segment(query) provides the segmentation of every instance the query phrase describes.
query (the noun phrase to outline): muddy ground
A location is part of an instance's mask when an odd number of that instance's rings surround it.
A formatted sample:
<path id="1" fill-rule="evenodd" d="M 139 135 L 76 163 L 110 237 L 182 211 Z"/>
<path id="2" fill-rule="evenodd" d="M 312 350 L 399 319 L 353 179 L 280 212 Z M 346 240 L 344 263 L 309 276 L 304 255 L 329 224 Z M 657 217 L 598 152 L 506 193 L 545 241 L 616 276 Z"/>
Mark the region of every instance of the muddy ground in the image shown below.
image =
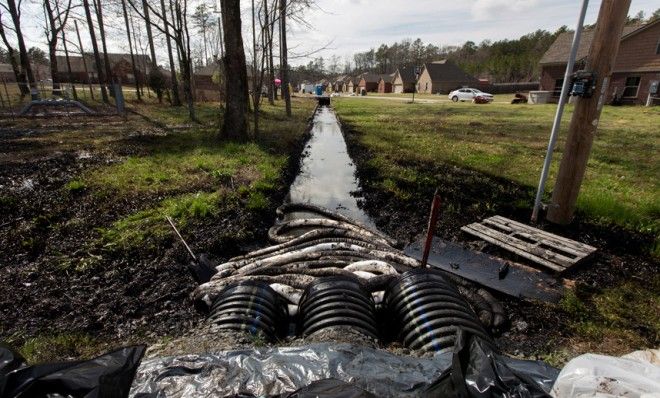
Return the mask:
<path id="1" fill-rule="evenodd" d="M 190 338 L 192 327 L 201 323 L 204 317 L 194 310 L 189 296 L 196 284 L 186 268 L 188 258 L 181 244 L 172 236 L 154 250 L 127 252 L 110 251 L 99 245 L 97 228 L 107 226 L 115 220 L 154 205 L 161 197 L 144 195 L 121 199 L 100 198 L 85 191 L 65 191 L 64 186 L 86 170 L 104 164 L 122 161 L 126 156 L 147 153 L 150 143 L 174 131 L 132 114 L 127 122 L 118 117 L 89 118 L 85 117 L 40 119 L 28 122 L 24 119 L 0 121 L 0 274 L 0 338 L 19 346 L 36 336 L 80 335 L 91 336 L 90 349 L 56 352 L 52 357 L 61 359 L 92 355 L 114 346 L 133 342 L 148 343 L 179 340 L 185 345 L 165 346 L 161 353 L 179 352 L 186 347 L 199 347 L 209 336 L 203 332 L 200 339 Z M 460 226 L 497 213 L 526 223 L 530 209 L 515 207 L 521 200 L 531 202 L 534 189 L 472 171 L 444 164 L 400 164 L 419 171 L 423 177 L 418 184 L 399 185 L 408 195 L 404 200 L 380 188 L 383 177 L 369 162 L 373 155 L 359 142 L 359 132 L 344 124 L 346 139 L 361 182 L 360 203 L 381 230 L 403 241 L 412 241 L 425 229 L 431 197 L 436 187 L 440 188 L 444 210 L 436 232 L 439 236 L 500 256 L 509 256 L 460 233 Z M 629 280 L 640 281 L 659 271 L 658 261 L 646 254 L 654 238 L 618 228 L 600 226 L 583 220 L 578 215 L 577 221 L 567 228 L 543 226 L 549 230 L 601 248 L 591 263 L 571 271 L 566 276 L 578 283 L 578 295 L 586 296 Z M 509 327 L 497 340 L 505 352 L 526 357 L 551 352 L 571 339 L 570 316 L 557 307 L 520 301 L 500 296 L 510 315 Z M 242 207 L 234 207 L 211 218 L 195 221 L 187 235 L 196 250 L 209 252 L 213 260 L 219 261 L 266 244 L 266 233 L 274 218 L 274 208 L 264 212 L 251 212 Z M 290 148 L 291 160 L 284 177 L 283 188 L 273 194 L 270 201 L 275 206 L 283 201 L 287 186 L 296 175 L 305 137 Z M 211 347 L 226 349 L 262 344 L 244 336 L 219 337 L 213 333 L 216 344 Z M 65 125 L 69 130 L 73 124 L 80 131 L 96 131 L 89 137 L 78 137 L 70 141 L 57 134 Z M 639 330 L 651 347 L 660 344 L 653 330 Z M 94 259 L 92 267 L 72 270 L 69 264 L 80 264 Z M 407 352 L 394 344 L 392 351 Z M 101 122 L 105 128 L 100 132 L 95 129 Z M 232 235 L 252 238 L 228 239 Z"/>
<path id="2" fill-rule="evenodd" d="M 193 307 L 189 297 L 196 284 L 185 266 L 189 260 L 181 244 L 172 236 L 155 249 L 124 252 L 109 250 L 100 245 L 97 228 L 106 227 L 116 220 L 154 205 L 163 197 L 136 194 L 125 199 L 100 197 L 89 192 L 65 189 L 66 184 L 80 176 L 85 170 L 109 163 L 120 162 L 127 156 L 147 153 L 151 142 L 175 131 L 131 114 L 126 121 L 117 116 L 0 120 L 0 269 L 0 338 L 18 347 L 35 339 L 43 338 L 61 342 L 65 347 L 54 347 L 48 358 L 60 359 L 90 356 L 103 350 L 133 342 L 148 343 L 181 335 L 203 318 Z M 266 243 L 266 233 L 275 217 L 274 208 L 264 212 L 249 211 L 240 206 L 221 211 L 217 216 L 194 221 L 187 229 L 187 236 L 197 252 L 209 252 L 212 259 L 221 260 Z M 302 136 L 290 149 L 291 159 L 283 178 L 282 187 L 269 198 L 274 207 L 282 201 L 289 183 L 293 180 L 306 137 Z M 74 137 L 64 137 L 58 133 L 64 130 L 77 131 Z M 233 235 L 255 237 L 249 241 L 227 238 Z M 94 262 L 86 269 L 85 260 Z"/>
<path id="3" fill-rule="evenodd" d="M 425 164 L 392 160 L 402 167 L 416 171 L 420 177 L 415 185 L 397 180 L 397 185 L 408 197 L 396 196 L 379 185 L 385 177 L 369 162 L 374 156 L 360 141 L 360 132 L 349 124 L 343 123 L 344 134 L 348 143 L 349 153 L 356 165 L 358 177 L 361 183 L 361 204 L 381 230 L 403 241 L 419 239 L 426 230 L 432 197 L 437 186 L 442 200 L 442 213 L 435 232 L 437 236 L 504 258 L 524 263 L 525 260 L 463 233 L 459 227 L 496 214 L 526 223 L 531 213 L 529 207 L 518 207 L 517 203 L 533 203 L 535 188 L 522 186 L 505 179 L 493 177 L 480 172 L 442 163 Z M 541 228 L 599 248 L 593 259 L 587 263 L 579 265 L 564 273 L 565 278 L 575 281 L 577 297 L 587 299 L 596 292 L 631 281 L 652 286 L 654 276 L 660 271 L 660 262 L 649 254 L 654 242 L 654 235 L 637 233 L 612 225 L 599 225 L 585 220 L 579 213 L 571 225 L 562 227 L 542 223 Z M 533 303 L 499 295 L 509 315 L 509 326 L 497 340 L 498 345 L 508 354 L 529 357 L 551 353 L 559 348 L 571 345 L 571 316 L 558 306 Z M 646 341 L 649 347 L 657 347 L 660 343 L 656 333 L 640 324 L 637 331 Z M 613 352 L 630 348 L 622 341 L 622 348 L 612 347 Z M 632 319 L 636 314 L 629 314 Z"/>

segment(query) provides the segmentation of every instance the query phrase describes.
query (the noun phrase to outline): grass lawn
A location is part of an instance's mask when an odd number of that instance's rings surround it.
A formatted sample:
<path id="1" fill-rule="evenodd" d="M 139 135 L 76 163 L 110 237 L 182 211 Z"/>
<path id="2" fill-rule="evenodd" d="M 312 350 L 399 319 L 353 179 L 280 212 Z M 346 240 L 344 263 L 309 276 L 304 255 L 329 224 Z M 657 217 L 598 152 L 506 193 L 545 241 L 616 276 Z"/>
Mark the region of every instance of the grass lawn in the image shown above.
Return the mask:
<path id="1" fill-rule="evenodd" d="M 522 304 L 519 300 L 510 299 L 512 320 L 517 317 L 537 326 L 501 339 L 515 341 L 532 340 L 531 345 L 538 351 L 533 355 L 559 366 L 575 356 L 589 351 L 618 355 L 638 349 L 657 347 L 660 336 L 660 279 L 657 275 L 660 223 L 660 191 L 657 181 L 660 171 L 657 153 L 660 148 L 660 108 L 605 106 L 578 203 L 578 221 L 567 228 L 554 228 L 561 234 L 594 243 L 600 249 L 594 261 L 576 269 L 567 277 L 576 281 L 576 290 L 568 292 L 558 305 Z M 356 161 L 370 178 L 361 182 L 378 202 L 383 223 L 395 233 L 412 220 L 420 220 L 414 231 L 423 232 L 433 189 L 438 186 L 443 196 L 442 213 L 437 233 L 447 239 L 460 236 L 460 226 L 492 214 L 514 215 L 524 218 L 529 217 L 546 149 L 556 105 L 529 105 L 453 103 L 449 102 L 411 104 L 387 99 L 333 98 L 333 106 L 346 127 L 347 137 L 357 145 L 357 152 L 367 154 Z M 556 151 L 545 200 L 549 201 L 573 108 L 568 105 Z M 555 330 L 546 327 L 554 322 Z"/>
<path id="2" fill-rule="evenodd" d="M 398 167 L 394 161 L 402 159 L 449 163 L 506 178 L 527 186 L 536 187 L 540 175 L 556 105 L 517 105 L 501 104 L 475 105 L 471 103 L 412 104 L 374 99 L 336 98 L 333 103 L 340 117 L 362 133 L 361 141 L 375 152 L 374 162 L 393 180 L 413 180 L 418 177 L 414 170 Z M 578 210 L 590 219 L 614 223 L 643 232 L 656 232 L 660 230 L 660 190 L 657 180 L 660 170 L 657 154 L 660 149 L 660 108 L 605 106 L 578 204 Z M 548 183 L 548 193 L 552 189 L 573 107 L 568 106 Z"/>

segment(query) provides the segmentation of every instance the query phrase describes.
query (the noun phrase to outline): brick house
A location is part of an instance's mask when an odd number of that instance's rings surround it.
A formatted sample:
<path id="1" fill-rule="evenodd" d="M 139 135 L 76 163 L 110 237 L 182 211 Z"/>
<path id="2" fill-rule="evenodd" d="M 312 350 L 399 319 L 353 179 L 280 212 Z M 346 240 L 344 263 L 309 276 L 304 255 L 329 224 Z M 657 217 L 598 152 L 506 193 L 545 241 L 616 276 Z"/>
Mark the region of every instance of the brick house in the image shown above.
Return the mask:
<path id="1" fill-rule="evenodd" d="M 392 91 L 392 82 L 394 75 L 392 74 L 381 74 L 380 77 L 378 84 L 378 93 L 391 93 Z"/>
<path id="2" fill-rule="evenodd" d="M 365 92 L 378 92 L 378 88 L 380 79 L 380 75 L 372 73 L 364 73 L 359 75 L 358 88 L 358 93 Z"/>
<path id="3" fill-rule="evenodd" d="M 446 94 L 458 88 L 466 86 L 477 86 L 479 83 L 478 79 L 468 74 L 455 64 L 448 60 L 442 60 L 425 64 L 422 69 L 420 76 L 417 83 L 417 90 L 419 93 L 440 94 Z"/>
<path id="4" fill-rule="evenodd" d="M 625 26 L 622 33 L 620 47 L 614 66 L 609 86 L 606 102 L 611 102 L 615 97 L 628 104 L 642 104 L 646 102 L 651 81 L 660 79 L 660 19 L 644 25 L 637 25 Z M 573 37 L 573 32 L 561 33 L 540 60 L 541 74 L 540 86 L 541 90 L 551 91 L 556 100 L 559 96 Z M 594 29 L 583 31 L 576 59 L 575 71 L 583 69 L 593 39 Z"/>
<path id="5" fill-rule="evenodd" d="M 69 77 L 69 71 L 67 61 L 65 56 L 57 56 L 58 70 L 58 75 L 61 82 L 67 82 L 72 79 L 74 83 L 92 83 L 98 83 L 98 75 L 95 60 L 93 54 L 84 54 L 84 61 L 82 56 L 69 56 L 69 60 L 71 65 L 71 79 Z M 108 58 L 110 62 L 113 78 L 121 80 L 123 84 L 133 84 L 135 81 L 130 54 L 109 53 Z M 146 77 L 150 69 L 151 61 L 149 56 L 134 54 L 138 74 L 137 78 L 142 82 L 146 82 Z M 101 53 L 101 62 L 104 62 L 104 57 Z M 85 64 L 86 64 L 88 76 L 85 71 Z"/>
<path id="6" fill-rule="evenodd" d="M 356 89 L 358 82 L 357 84 L 356 78 L 350 77 L 346 80 L 345 87 L 345 92 L 350 93 L 356 92 L 355 91 L 355 87 Z"/>
<path id="7" fill-rule="evenodd" d="M 415 68 L 411 66 L 399 68 L 395 72 L 392 84 L 394 93 L 412 93 L 414 90 L 416 81 L 415 72 Z"/>

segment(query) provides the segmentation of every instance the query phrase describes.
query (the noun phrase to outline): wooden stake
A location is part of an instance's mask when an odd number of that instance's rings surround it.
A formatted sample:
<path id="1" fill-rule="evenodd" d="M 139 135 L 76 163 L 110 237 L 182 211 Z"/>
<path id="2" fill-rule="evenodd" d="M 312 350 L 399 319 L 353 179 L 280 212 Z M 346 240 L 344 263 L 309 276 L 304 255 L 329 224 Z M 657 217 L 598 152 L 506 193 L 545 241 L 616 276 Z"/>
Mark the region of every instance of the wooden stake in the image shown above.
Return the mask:
<path id="1" fill-rule="evenodd" d="M 585 172 L 589 156 L 601 114 L 620 42 L 622 30 L 625 23 L 631 0 L 603 0 L 601 6 L 589 54 L 586 63 L 585 70 L 595 74 L 595 87 L 592 98 L 578 98 L 574 110 L 565 147 L 551 201 L 546 218 L 553 223 L 562 224 L 568 224 L 572 220 L 579 192 Z"/>
<path id="2" fill-rule="evenodd" d="M 437 222 L 439 214 L 441 199 L 438 193 L 438 191 L 436 188 L 433 199 L 429 219 L 426 236 L 421 263 L 421 268 L 426 268 L 432 242 L 433 236 Z"/>

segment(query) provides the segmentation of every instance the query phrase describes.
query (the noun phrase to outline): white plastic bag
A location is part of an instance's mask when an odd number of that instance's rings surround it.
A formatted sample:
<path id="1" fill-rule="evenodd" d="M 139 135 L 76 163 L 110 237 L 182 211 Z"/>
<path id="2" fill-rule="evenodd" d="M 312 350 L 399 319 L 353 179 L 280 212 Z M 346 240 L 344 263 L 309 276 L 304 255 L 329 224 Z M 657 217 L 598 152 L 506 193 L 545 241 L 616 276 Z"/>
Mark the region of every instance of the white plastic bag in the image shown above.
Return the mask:
<path id="1" fill-rule="evenodd" d="M 620 358 L 593 354 L 585 354 L 571 360 L 561 371 L 550 394 L 555 398 L 574 397 L 612 397 L 643 398 L 660 397 L 660 366 L 658 360 L 660 356 L 660 350 L 651 350 L 647 351 L 637 351 Z"/>

